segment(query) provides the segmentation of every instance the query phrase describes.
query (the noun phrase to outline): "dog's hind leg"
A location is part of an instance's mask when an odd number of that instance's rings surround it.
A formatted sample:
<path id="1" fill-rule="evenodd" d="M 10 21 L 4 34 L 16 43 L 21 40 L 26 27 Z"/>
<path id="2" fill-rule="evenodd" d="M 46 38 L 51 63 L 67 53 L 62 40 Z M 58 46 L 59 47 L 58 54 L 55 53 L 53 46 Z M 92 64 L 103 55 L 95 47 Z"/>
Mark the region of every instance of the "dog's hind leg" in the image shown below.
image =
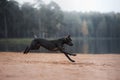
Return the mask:
<path id="1" fill-rule="evenodd" d="M 30 51 L 30 47 L 27 46 L 24 52 L 24 54 L 26 54 Z"/>
<path id="2" fill-rule="evenodd" d="M 27 46 L 24 51 L 23 53 L 25 54 L 28 48 L 28 46 Z"/>

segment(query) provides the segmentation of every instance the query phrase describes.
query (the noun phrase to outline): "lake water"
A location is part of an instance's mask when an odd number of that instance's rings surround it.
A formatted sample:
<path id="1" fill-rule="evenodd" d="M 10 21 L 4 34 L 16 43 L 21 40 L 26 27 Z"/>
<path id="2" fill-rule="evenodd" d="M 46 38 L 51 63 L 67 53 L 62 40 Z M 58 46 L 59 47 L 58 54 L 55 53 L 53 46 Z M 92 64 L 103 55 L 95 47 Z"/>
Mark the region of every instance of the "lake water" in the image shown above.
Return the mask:
<path id="1" fill-rule="evenodd" d="M 71 46 L 64 45 L 67 47 L 66 50 L 73 53 L 73 52 L 76 53 L 120 53 L 120 39 L 73 39 L 74 46 L 71 47 Z M 24 51 L 24 50 L 27 45 L 23 44 L 12 44 L 8 43 L 10 44 L 4 43 L 0 43 L 0 51 L 20 51 L 20 52 Z M 36 52 L 51 52 L 43 48 L 42 48 Z"/>

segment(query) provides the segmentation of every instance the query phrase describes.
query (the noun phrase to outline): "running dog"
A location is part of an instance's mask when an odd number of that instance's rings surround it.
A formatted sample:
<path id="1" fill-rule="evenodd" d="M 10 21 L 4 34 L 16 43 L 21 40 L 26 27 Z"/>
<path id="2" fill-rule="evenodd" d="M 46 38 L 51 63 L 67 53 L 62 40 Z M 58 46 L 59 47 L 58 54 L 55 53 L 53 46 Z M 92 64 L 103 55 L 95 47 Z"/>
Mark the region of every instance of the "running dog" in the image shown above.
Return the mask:
<path id="1" fill-rule="evenodd" d="M 58 39 L 56 40 L 49 40 L 38 38 L 33 39 L 30 45 L 31 46 L 27 46 L 24 52 L 24 54 L 26 54 L 31 50 L 38 50 L 40 47 L 41 46 L 51 51 L 59 51 L 65 54 L 65 55 L 71 62 L 75 62 L 75 61 L 71 59 L 68 55 L 75 56 L 77 55 L 75 54 L 69 53 L 65 51 L 64 43 L 65 44 L 66 44 L 70 46 L 73 46 L 72 40 L 69 34 L 67 37 Z"/>

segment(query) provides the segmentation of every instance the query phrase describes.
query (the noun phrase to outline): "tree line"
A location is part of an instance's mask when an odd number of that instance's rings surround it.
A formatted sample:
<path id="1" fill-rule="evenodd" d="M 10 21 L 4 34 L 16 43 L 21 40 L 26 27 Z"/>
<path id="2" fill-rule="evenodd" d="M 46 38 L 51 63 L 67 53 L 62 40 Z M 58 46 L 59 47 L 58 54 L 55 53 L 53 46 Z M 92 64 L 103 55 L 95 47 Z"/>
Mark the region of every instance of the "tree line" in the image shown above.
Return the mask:
<path id="1" fill-rule="evenodd" d="M 23 5 L 19 5 L 19 3 L 13 0 L 1 0 L 0 3 L 0 38 L 31 38 L 35 34 L 40 37 L 58 37 L 63 36 L 69 34 L 73 36 L 74 37 L 84 37 L 103 38 L 120 38 L 120 13 L 116 13 L 112 12 L 108 13 L 90 12 L 77 12 L 73 11 L 69 12 L 65 11 L 62 11 L 60 7 L 57 3 L 53 2 L 49 3 L 50 4 L 45 4 L 44 1 L 40 0 L 37 0 L 36 4 L 24 3 Z"/>

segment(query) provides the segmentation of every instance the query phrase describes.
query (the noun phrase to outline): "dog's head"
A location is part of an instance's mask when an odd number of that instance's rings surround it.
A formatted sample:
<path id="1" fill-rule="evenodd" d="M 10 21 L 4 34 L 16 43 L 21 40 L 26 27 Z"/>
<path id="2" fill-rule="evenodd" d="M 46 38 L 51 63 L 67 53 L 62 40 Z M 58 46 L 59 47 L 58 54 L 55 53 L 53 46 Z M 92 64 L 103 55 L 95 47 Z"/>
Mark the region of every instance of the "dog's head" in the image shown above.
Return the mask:
<path id="1" fill-rule="evenodd" d="M 65 44 L 70 45 L 68 46 L 73 46 L 72 40 L 69 34 L 68 36 L 64 38 L 65 42 Z"/>

